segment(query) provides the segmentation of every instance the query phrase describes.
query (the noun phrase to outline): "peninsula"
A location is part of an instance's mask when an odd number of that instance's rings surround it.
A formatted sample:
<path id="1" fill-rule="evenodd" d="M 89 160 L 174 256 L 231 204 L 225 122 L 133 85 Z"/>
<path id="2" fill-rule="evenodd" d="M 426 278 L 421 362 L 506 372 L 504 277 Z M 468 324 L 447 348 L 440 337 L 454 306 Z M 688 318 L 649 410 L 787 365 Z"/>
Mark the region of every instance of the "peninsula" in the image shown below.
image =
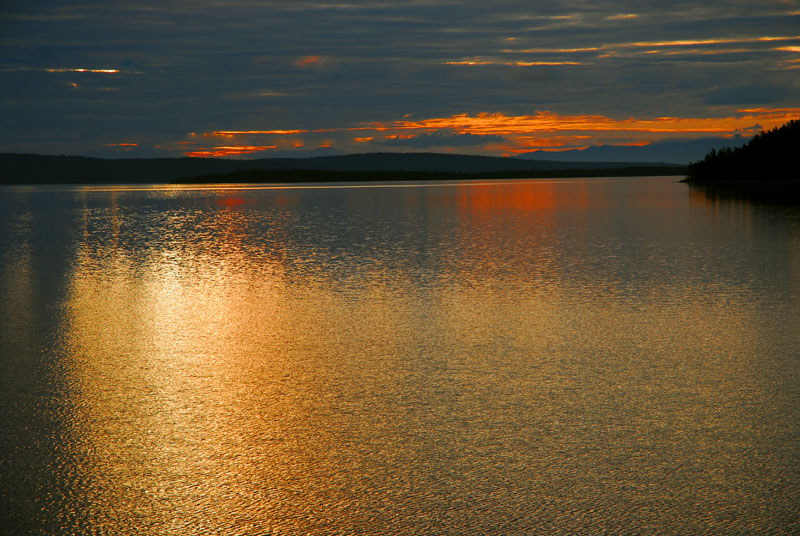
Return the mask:
<path id="1" fill-rule="evenodd" d="M 750 184 L 754 186 L 763 183 L 788 182 L 795 190 L 800 184 L 800 120 L 792 120 L 782 126 L 758 134 L 743 146 L 735 149 L 725 148 L 710 151 L 703 160 L 690 164 L 685 182 L 692 183 L 730 183 L 735 182 L 744 185 Z"/>

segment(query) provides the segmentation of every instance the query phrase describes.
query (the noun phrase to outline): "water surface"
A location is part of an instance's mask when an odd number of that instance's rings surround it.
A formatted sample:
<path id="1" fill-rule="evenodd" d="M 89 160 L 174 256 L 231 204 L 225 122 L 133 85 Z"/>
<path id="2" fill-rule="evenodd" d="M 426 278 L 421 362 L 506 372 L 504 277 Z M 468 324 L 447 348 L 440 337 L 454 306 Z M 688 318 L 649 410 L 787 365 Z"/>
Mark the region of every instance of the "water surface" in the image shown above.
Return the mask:
<path id="1" fill-rule="evenodd" d="M 633 178 L 276 187 L 5 188 L 0 193 L 0 411 L 0 520 L 9 533 L 141 534 L 420 534 L 792 534 L 800 528 L 800 208 L 714 199 L 667 178 Z"/>

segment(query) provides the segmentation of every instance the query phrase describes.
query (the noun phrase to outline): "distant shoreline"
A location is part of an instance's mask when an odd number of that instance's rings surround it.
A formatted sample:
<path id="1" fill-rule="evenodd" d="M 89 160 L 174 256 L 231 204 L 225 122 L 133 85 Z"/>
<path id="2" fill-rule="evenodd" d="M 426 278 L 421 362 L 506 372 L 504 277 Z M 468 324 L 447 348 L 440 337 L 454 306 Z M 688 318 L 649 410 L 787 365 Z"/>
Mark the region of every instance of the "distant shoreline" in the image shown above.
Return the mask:
<path id="1" fill-rule="evenodd" d="M 170 184 L 235 184 L 287 184 L 305 182 L 346 182 L 435 180 L 439 181 L 568 178 L 659 176 L 677 176 L 685 174 L 685 167 L 649 166 L 623 168 L 551 170 L 527 171 L 511 170 L 492 172 L 387 171 L 291 170 L 265 170 L 255 169 L 223 174 L 209 174 L 172 180 Z"/>
<path id="2" fill-rule="evenodd" d="M 15 185 L 56 184 L 182 184 L 335 182 L 434 180 L 487 180 L 517 178 L 557 178 L 635 176 L 662 176 L 685 175 L 688 168 L 683 165 L 656 163 L 605 162 L 580 163 L 553 161 L 534 161 L 511 158 L 433 153 L 372 153 L 291 159 L 286 158 L 246 160 L 183 158 L 127 159 L 103 159 L 75 156 L 35 155 L 0 153 L 0 184 Z"/>

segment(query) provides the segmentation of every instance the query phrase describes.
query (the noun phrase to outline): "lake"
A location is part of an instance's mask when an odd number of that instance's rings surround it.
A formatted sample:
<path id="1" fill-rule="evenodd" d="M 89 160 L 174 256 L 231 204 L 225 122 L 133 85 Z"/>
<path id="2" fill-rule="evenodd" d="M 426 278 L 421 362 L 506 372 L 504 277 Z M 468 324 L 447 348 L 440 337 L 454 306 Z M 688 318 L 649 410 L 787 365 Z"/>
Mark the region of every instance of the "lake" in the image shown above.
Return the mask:
<path id="1" fill-rule="evenodd" d="M 530 534 L 788 534 L 800 532 L 800 205 L 716 198 L 667 177 L 402 184 L 375 183 L 270 187 L 7 187 L 0 189 L 0 414 L 0 525 L 9 534 L 525 535 Z"/>

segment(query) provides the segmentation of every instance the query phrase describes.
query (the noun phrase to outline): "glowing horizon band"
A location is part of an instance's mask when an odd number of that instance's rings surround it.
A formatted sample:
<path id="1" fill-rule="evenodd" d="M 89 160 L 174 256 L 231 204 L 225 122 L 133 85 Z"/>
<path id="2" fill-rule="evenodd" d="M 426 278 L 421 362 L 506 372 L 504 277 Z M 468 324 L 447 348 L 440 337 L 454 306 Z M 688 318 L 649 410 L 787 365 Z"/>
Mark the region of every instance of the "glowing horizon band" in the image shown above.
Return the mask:
<path id="1" fill-rule="evenodd" d="M 88 73 L 111 74 L 121 73 L 121 71 L 117 69 L 99 69 L 77 68 L 48 68 L 46 72 L 57 73 L 69 72 Z"/>

